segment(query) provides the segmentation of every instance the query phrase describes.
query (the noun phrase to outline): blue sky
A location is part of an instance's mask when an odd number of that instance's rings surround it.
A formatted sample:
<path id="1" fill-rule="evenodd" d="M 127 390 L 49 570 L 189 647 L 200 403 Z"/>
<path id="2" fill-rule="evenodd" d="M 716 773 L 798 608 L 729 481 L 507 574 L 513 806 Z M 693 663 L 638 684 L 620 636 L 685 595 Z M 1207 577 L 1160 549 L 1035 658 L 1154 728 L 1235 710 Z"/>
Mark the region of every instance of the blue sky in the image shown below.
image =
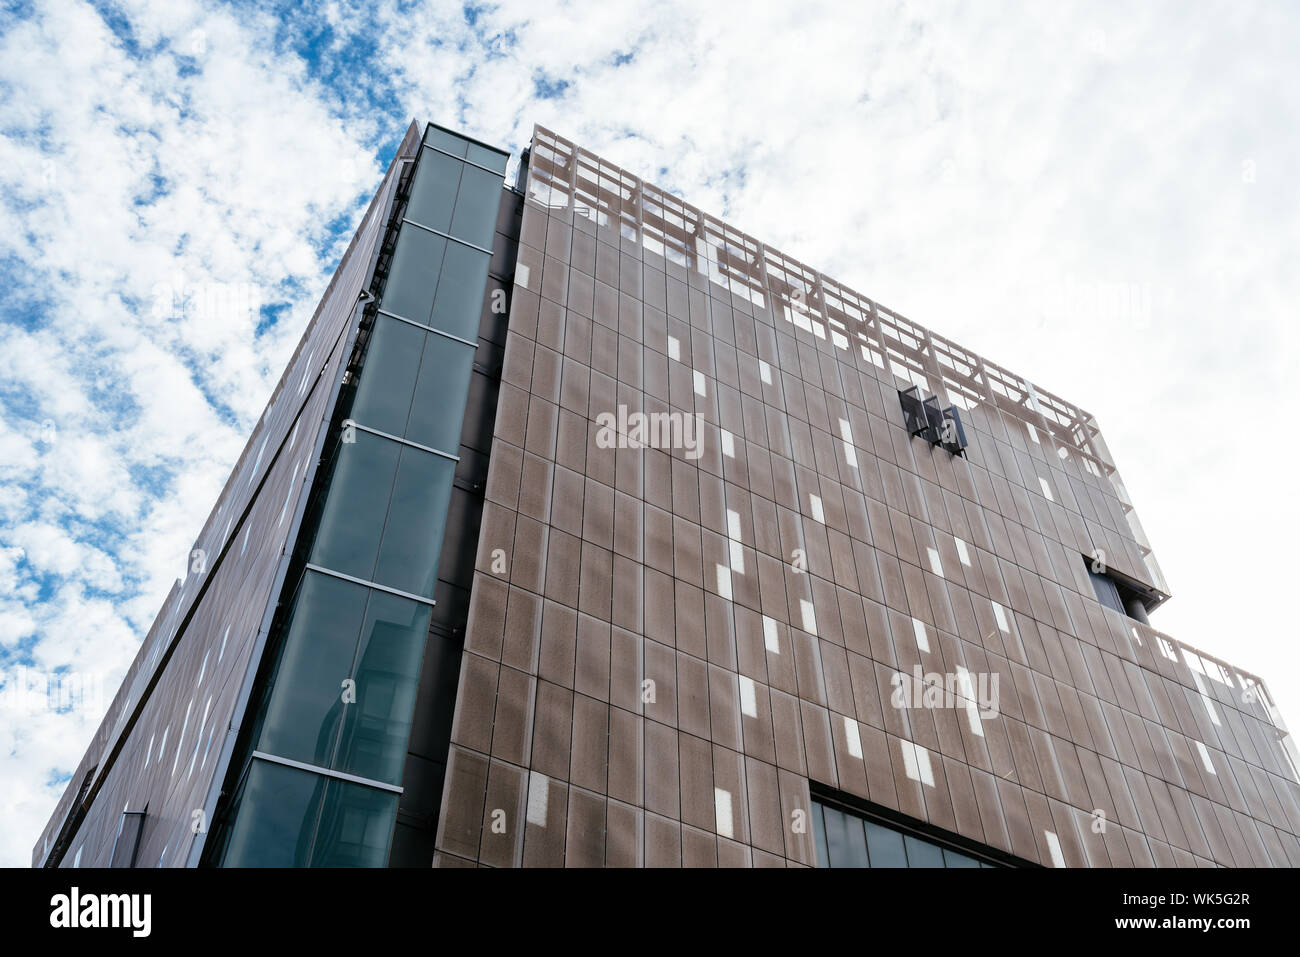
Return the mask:
<path id="1" fill-rule="evenodd" d="M 0 12 L 0 265 L 6 349 L 0 351 L 0 669 L 6 688 L 60 674 L 104 691 L 58 708 L 8 695 L 0 731 L 0 863 L 22 864 L 186 555 L 411 117 L 447 124 L 518 153 L 538 121 L 1095 413 L 1175 594 L 1152 623 L 1188 643 L 1266 677 L 1285 715 L 1300 715 L 1300 656 L 1288 597 L 1295 564 L 1295 457 L 1285 426 L 1296 370 L 1296 252 L 1300 235 L 1300 90 L 1293 53 L 1300 45 L 1300 10 L 1243 3 L 987 5 L 691 3 L 300 4 L 42 0 Z"/>

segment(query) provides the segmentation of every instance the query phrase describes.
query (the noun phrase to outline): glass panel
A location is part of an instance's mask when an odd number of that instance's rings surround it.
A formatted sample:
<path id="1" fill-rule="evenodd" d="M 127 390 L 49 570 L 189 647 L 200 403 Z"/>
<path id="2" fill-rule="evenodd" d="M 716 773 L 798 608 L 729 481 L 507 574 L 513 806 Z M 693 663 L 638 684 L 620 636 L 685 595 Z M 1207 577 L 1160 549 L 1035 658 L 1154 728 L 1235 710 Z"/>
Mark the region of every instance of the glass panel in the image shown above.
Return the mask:
<path id="1" fill-rule="evenodd" d="M 428 324 L 436 328 L 471 341 L 476 341 L 480 320 L 490 260 L 490 255 L 452 241 L 447 247 L 445 260 Z"/>
<path id="2" fill-rule="evenodd" d="M 869 866 L 868 853 L 863 830 L 863 821 L 856 816 L 845 814 L 843 818 L 845 833 L 845 847 L 848 853 L 845 863 L 841 866 L 857 868 L 865 868 Z"/>
<path id="3" fill-rule="evenodd" d="M 419 163 L 405 215 L 411 220 L 444 232 L 449 232 L 462 171 L 465 167 L 462 162 L 432 150 L 421 151 Z"/>
<path id="4" fill-rule="evenodd" d="M 460 157 L 465 157 L 468 143 L 459 137 L 443 130 L 430 126 L 426 128 L 425 141 L 430 145 L 446 151 Z"/>
<path id="5" fill-rule="evenodd" d="M 379 592 L 372 592 L 355 664 L 356 701 L 345 708 L 339 751 L 334 767 L 361 776 L 396 784 L 401 781 L 430 613 L 429 606 Z"/>
<path id="6" fill-rule="evenodd" d="M 905 841 L 909 866 L 913 868 L 940 868 L 944 866 L 942 851 L 938 846 L 909 835 L 905 835 Z"/>
<path id="7" fill-rule="evenodd" d="M 353 444 L 340 444 L 311 556 L 313 563 L 366 580 L 372 580 L 382 531 L 402 447 L 398 443 L 357 430 Z"/>
<path id="8" fill-rule="evenodd" d="M 386 310 L 424 325 L 428 324 L 447 240 L 430 232 L 404 223 L 399 233 L 392 264 L 380 304 Z"/>
<path id="9" fill-rule="evenodd" d="M 1088 572 L 1098 600 L 1104 605 L 1122 613 L 1126 613 L 1117 588 L 1113 580 L 1106 575 L 1095 573 L 1089 564 Z"/>
<path id="10" fill-rule="evenodd" d="M 494 170 L 504 175 L 509 157 L 494 150 L 469 142 L 468 147 L 467 160 Z"/>
<path id="11" fill-rule="evenodd" d="M 817 860 L 817 867 L 826 868 L 830 866 L 826 835 L 823 817 L 823 806 L 814 802 L 812 812 Z"/>
<path id="12" fill-rule="evenodd" d="M 398 436 L 404 435 L 421 363 L 421 356 L 427 334 L 414 327 L 382 315 L 377 315 L 360 377 L 351 417 L 361 424 Z"/>
<path id="13" fill-rule="evenodd" d="M 381 867 L 386 864 L 396 815 L 398 795 L 378 789 L 331 779 L 327 784 L 314 851 L 311 857 L 311 867 Z"/>
<path id="14" fill-rule="evenodd" d="M 452 235 L 485 248 L 491 249 L 503 187 L 502 176 L 471 166 L 464 166 L 450 231 Z"/>
<path id="15" fill-rule="evenodd" d="M 826 807 L 824 811 L 830 866 L 838 868 L 844 867 L 857 868 L 868 866 L 867 850 L 860 818 Z"/>
<path id="16" fill-rule="evenodd" d="M 229 867 L 299 867 L 307 865 L 311 848 L 311 839 L 326 780 L 315 774 L 255 759 L 252 764 L 223 865 Z"/>
<path id="17" fill-rule="evenodd" d="M 432 596 L 445 525 L 455 465 L 453 461 L 410 447 L 403 447 L 374 578 L 375 582 L 419 595 Z"/>
<path id="18" fill-rule="evenodd" d="M 342 702 L 343 681 L 351 676 L 358 638 L 364 619 L 369 588 L 307 571 L 295 603 L 291 622 L 272 683 L 272 689 L 257 743 L 260 750 L 320 766 L 329 766 L 344 706 Z"/>
<path id="19" fill-rule="evenodd" d="M 845 854 L 844 845 L 844 835 L 843 814 L 839 810 L 823 806 L 823 813 L 827 842 L 827 858 L 829 867 L 840 867 Z"/>
<path id="20" fill-rule="evenodd" d="M 900 868 L 908 866 L 903 843 L 903 836 L 898 832 L 870 821 L 864 822 L 871 865 L 874 868 Z"/>
<path id="21" fill-rule="evenodd" d="M 942 852 L 946 867 L 951 868 L 977 868 L 981 865 L 977 859 L 946 848 L 942 848 Z"/>
<path id="22" fill-rule="evenodd" d="M 407 427 L 406 437 L 421 444 L 454 454 L 459 446 L 475 351 L 469 347 L 436 335 L 429 335 L 422 358 Z"/>

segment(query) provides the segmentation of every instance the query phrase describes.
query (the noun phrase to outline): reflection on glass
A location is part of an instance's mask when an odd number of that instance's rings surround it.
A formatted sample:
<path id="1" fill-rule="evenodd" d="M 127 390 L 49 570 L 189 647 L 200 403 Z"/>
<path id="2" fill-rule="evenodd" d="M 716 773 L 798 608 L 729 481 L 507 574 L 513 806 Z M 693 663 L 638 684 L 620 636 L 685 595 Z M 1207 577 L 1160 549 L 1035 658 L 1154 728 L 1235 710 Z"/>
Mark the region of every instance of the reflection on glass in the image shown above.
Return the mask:
<path id="1" fill-rule="evenodd" d="M 445 232 L 449 232 L 464 163 L 433 150 L 423 150 L 419 156 L 417 172 L 413 182 L 405 216 L 420 224 Z"/>
<path id="2" fill-rule="evenodd" d="M 867 849 L 860 819 L 827 806 L 824 810 L 824 818 L 828 847 L 828 854 L 831 867 L 868 867 Z"/>
<path id="3" fill-rule="evenodd" d="M 339 780 L 330 780 L 327 786 L 311 861 L 312 867 L 381 867 L 386 864 L 397 810 L 397 794 Z"/>
<path id="4" fill-rule="evenodd" d="M 353 442 L 339 444 L 334 468 L 311 554 L 312 563 L 365 580 L 373 580 L 376 560 L 402 445 L 356 429 Z"/>
<path id="5" fill-rule="evenodd" d="M 385 310 L 423 325 L 428 325 L 436 286 L 448 240 L 411 224 L 403 224 L 399 233 L 389 273 L 380 303 Z"/>
<path id="6" fill-rule="evenodd" d="M 430 145 L 459 157 L 465 157 L 468 145 L 467 141 L 447 131 L 430 126 L 426 129 L 425 142 Z"/>
<path id="7" fill-rule="evenodd" d="M 896 831 L 882 826 L 872 821 L 864 822 L 869 853 L 872 866 L 880 868 L 899 868 L 908 866 L 903 843 L 903 835 Z"/>
<path id="8" fill-rule="evenodd" d="M 488 254 L 455 242 L 448 244 L 445 259 L 431 313 L 425 320 L 432 327 L 475 342 L 480 321 L 490 258 Z"/>
<path id="9" fill-rule="evenodd" d="M 437 566 L 445 529 L 455 462 L 419 449 L 387 442 L 401 451 L 373 581 L 414 594 L 432 597 Z"/>
<path id="10" fill-rule="evenodd" d="M 944 864 L 942 851 L 938 846 L 909 835 L 904 835 L 909 867 L 915 868 L 943 868 Z"/>
<path id="11" fill-rule="evenodd" d="M 315 774 L 255 759 L 251 766 L 231 837 L 223 862 L 227 867 L 299 867 L 308 865 L 311 852 L 312 836 L 325 787 L 325 779 Z"/>
<path id="12" fill-rule="evenodd" d="M 349 773 L 394 784 L 400 784 L 415 704 L 420 666 L 429 623 L 429 606 L 398 597 L 373 591 L 355 660 L 356 700 L 346 706 L 337 759 L 333 766 Z"/>
<path id="13" fill-rule="evenodd" d="M 992 866 L 972 856 L 911 833 L 906 833 L 880 821 L 868 819 L 846 810 L 814 801 L 812 815 L 818 867 L 927 868 L 959 867 L 972 868 Z"/>
<path id="14" fill-rule="evenodd" d="M 484 248 L 491 248 L 503 186 L 502 176 L 471 166 L 465 166 L 461 177 L 450 234 Z"/>
<path id="15" fill-rule="evenodd" d="M 415 327 L 380 314 L 376 318 L 367 348 L 350 417 L 360 424 L 394 435 L 404 436 L 427 334 Z"/>
<path id="16" fill-rule="evenodd" d="M 430 334 L 424 349 L 416 384 L 405 437 L 426 446 L 453 454 L 458 450 L 473 363 L 474 352 L 470 347 Z"/>
<path id="17" fill-rule="evenodd" d="M 343 681 L 350 677 L 369 592 L 365 587 L 308 571 L 298 594 L 275 673 L 264 721 L 258 737 L 258 750 L 320 766 L 328 766 L 334 750 L 342 707 Z"/>
<path id="18" fill-rule="evenodd" d="M 470 143 L 467 155 L 469 161 L 496 171 L 500 174 L 504 174 L 506 169 L 508 157 L 497 151 L 476 144 Z"/>

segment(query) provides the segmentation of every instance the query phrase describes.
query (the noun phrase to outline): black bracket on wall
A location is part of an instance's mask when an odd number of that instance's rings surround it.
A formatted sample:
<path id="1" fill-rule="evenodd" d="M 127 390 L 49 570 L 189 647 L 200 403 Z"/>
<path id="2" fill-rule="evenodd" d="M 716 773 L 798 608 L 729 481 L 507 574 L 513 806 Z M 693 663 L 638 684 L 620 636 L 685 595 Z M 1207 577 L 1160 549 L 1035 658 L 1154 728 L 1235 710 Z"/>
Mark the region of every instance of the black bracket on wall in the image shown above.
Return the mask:
<path id="1" fill-rule="evenodd" d="M 898 392 L 904 417 L 905 425 L 913 437 L 921 436 L 932 444 L 940 446 L 952 454 L 964 456 L 964 451 L 968 444 L 959 412 L 954 406 L 941 410 L 937 396 L 923 398 L 918 385 Z"/>

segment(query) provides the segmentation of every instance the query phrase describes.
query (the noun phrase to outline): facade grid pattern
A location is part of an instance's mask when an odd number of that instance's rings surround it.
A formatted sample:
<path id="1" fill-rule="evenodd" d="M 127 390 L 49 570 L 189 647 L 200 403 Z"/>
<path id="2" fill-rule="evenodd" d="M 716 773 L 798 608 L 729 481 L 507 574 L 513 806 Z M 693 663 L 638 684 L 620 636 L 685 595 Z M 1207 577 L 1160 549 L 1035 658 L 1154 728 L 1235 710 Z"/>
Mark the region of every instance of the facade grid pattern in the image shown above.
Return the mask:
<path id="1" fill-rule="evenodd" d="M 1293 866 L 1300 862 L 1300 797 L 1293 751 L 1260 681 L 1098 603 L 1084 558 L 1103 552 L 1109 565 L 1162 599 L 1169 593 L 1092 416 L 541 128 L 534 129 L 506 354 L 436 858 L 439 866 L 814 865 L 812 829 L 796 825 L 811 807 L 810 782 L 1042 866 Z M 701 450 L 602 447 L 598 417 L 619 409 L 701 416 Z M 907 436 L 896 393 L 915 384 L 962 409 L 971 443 L 963 459 Z M 893 707 L 894 676 L 920 673 L 998 679 L 999 713 L 983 717 L 972 693 L 949 708 Z"/>

